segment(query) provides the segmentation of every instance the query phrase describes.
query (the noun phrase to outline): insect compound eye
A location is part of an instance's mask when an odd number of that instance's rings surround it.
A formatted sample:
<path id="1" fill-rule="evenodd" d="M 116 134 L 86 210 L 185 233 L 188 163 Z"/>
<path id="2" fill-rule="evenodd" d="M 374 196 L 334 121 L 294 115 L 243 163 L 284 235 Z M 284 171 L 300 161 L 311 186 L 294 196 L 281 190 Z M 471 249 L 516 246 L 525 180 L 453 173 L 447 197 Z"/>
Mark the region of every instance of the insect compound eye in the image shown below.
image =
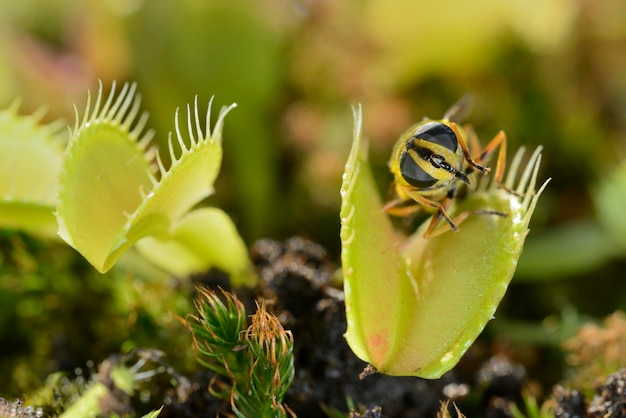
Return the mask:
<path id="1" fill-rule="evenodd" d="M 426 172 L 418 163 L 413 156 L 417 155 L 437 168 L 452 172 L 452 167 L 442 157 L 435 155 L 428 145 L 420 141 L 430 142 L 448 149 L 456 153 L 458 146 L 458 141 L 455 133 L 450 127 L 440 122 L 432 121 L 424 124 L 419 127 L 407 143 L 405 152 L 403 152 L 400 158 L 399 166 L 402 177 L 410 184 L 418 188 L 427 188 L 436 184 L 439 180 Z M 410 148 L 415 153 L 409 153 Z M 417 146 L 418 141 L 422 144 Z"/>
<path id="2" fill-rule="evenodd" d="M 401 154 L 399 166 L 401 175 L 409 184 L 418 188 L 427 188 L 433 186 L 437 181 L 437 179 L 433 177 L 425 171 L 418 164 L 411 156 L 408 151 Z"/>
<path id="3" fill-rule="evenodd" d="M 450 127 L 440 122 L 433 121 L 420 126 L 413 136 L 414 138 L 434 143 L 442 146 L 454 152 L 456 152 L 458 145 L 458 141 L 455 133 Z"/>

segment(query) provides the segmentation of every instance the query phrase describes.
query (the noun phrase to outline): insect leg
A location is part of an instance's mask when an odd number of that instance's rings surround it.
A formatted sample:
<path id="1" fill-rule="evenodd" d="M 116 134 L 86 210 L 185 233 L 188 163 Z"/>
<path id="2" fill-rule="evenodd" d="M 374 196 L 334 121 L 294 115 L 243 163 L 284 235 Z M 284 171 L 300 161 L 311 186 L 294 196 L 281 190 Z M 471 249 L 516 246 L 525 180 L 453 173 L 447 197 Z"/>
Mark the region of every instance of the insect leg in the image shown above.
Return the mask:
<path id="1" fill-rule="evenodd" d="M 521 197 L 524 196 L 506 186 L 503 182 L 503 178 L 505 170 L 506 159 L 507 141 L 506 134 L 501 130 L 489 143 L 482 151 L 479 158 L 479 162 L 487 158 L 490 153 L 498 146 L 500 146 L 494 176 L 494 180 L 499 187 L 516 196 Z"/>
<path id="2" fill-rule="evenodd" d="M 458 232 L 458 227 L 448 214 L 447 211 L 452 201 L 451 197 L 445 197 L 442 202 L 433 201 L 411 190 L 407 190 L 407 194 L 421 205 L 437 209 L 437 211 L 433 217 L 424 236 L 428 237 L 439 223 L 442 217 L 444 218 L 449 225 L 451 230 Z"/>
<path id="3" fill-rule="evenodd" d="M 505 213 L 493 210 L 466 210 L 455 217 L 453 221 L 457 224 L 460 224 L 471 215 L 493 215 L 502 217 L 506 217 L 508 215 Z"/>
<path id="4" fill-rule="evenodd" d="M 412 215 L 420 210 L 420 205 L 414 202 L 411 204 L 407 205 L 407 200 L 398 199 L 387 202 L 382 208 L 384 212 L 392 216 L 401 217 Z"/>
<path id="5" fill-rule="evenodd" d="M 499 131 L 497 135 L 485 146 L 476 160 L 481 162 L 485 161 L 494 149 L 498 146 L 500 146 L 498 157 L 496 165 L 496 170 L 494 176 L 495 181 L 499 184 L 501 183 L 504 172 L 506 160 L 506 146 L 507 140 L 504 131 Z"/>
<path id="6" fill-rule="evenodd" d="M 476 161 L 480 161 L 480 157 L 481 147 L 480 142 L 473 128 L 473 126 L 469 125 L 465 125 L 464 130 L 467 135 L 467 142 L 469 149 L 472 154 L 472 158 Z"/>
<path id="7" fill-rule="evenodd" d="M 453 130 L 457 137 L 458 142 L 462 149 L 465 160 L 473 167 L 485 174 L 489 173 L 490 169 L 479 164 L 472 159 L 467 145 L 456 123 L 452 122 L 449 127 Z"/>
<path id="8" fill-rule="evenodd" d="M 459 225 L 466 219 L 470 216 L 475 215 L 493 215 L 502 217 L 506 217 L 508 215 L 502 212 L 491 210 L 466 210 L 455 217 L 452 221 L 455 225 Z M 428 228 L 424 235 L 424 238 L 433 238 L 447 231 L 447 225 L 443 227 L 436 230 L 435 229 L 438 223 L 439 211 L 433 218 Z M 458 226 L 457 229 L 451 229 L 456 232 L 458 230 Z"/>

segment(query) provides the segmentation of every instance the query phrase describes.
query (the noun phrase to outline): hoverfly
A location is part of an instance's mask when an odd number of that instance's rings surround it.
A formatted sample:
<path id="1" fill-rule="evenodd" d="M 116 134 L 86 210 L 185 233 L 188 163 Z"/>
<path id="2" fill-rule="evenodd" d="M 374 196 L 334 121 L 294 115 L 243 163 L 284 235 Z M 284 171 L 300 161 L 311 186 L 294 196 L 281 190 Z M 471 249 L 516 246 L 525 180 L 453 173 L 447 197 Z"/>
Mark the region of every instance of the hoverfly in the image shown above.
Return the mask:
<path id="1" fill-rule="evenodd" d="M 441 228 L 435 231 L 443 217 L 452 231 L 459 231 L 458 225 L 471 214 L 489 214 L 506 217 L 504 213 L 491 210 L 469 210 L 461 213 L 453 219 L 447 214 L 461 184 L 472 185 L 476 173 L 488 174 L 491 169 L 483 165 L 485 161 L 496 148 L 500 147 L 495 170 L 494 179 L 499 186 L 509 191 L 502 183 L 506 154 L 506 134 L 501 130 L 482 151 L 475 134 L 470 128 L 465 129 L 451 120 L 465 108 L 469 101 L 465 97 L 445 113 L 441 120 L 426 119 L 413 125 L 400 136 L 393 149 L 389 163 L 390 170 L 394 178 L 396 198 L 385 205 L 383 210 L 392 216 L 406 216 L 412 214 L 425 207 L 436 211 L 424 235 L 425 239 L 435 236 L 447 230 Z M 469 138 L 474 154 L 470 153 L 466 138 Z"/>

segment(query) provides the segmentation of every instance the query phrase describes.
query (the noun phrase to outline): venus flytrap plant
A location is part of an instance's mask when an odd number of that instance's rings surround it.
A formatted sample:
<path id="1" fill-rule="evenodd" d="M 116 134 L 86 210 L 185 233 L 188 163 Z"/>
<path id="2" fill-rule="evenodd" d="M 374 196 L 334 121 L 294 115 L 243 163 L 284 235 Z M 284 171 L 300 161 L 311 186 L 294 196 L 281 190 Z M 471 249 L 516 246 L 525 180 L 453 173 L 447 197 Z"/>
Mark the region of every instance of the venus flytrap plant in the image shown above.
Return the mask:
<path id="1" fill-rule="evenodd" d="M 210 126 L 211 101 L 202 127 L 197 98 L 192 109 L 187 105 L 187 133 L 183 136 L 177 110 L 175 120 L 175 138 L 170 134 L 168 145 L 171 166 L 166 168 L 157 149 L 150 146 L 152 131 L 144 132 L 148 114 L 140 112 L 140 97 L 135 95 L 136 84 L 125 84 L 116 98 L 115 85 L 105 101 L 101 85 L 92 110 L 90 95 L 82 118 L 76 113 L 76 121 L 60 171 L 56 208 L 59 235 L 86 258 L 102 274 L 110 269 L 125 251 L 136 243 L 143 255 L 174 274 L 183 275 L 217 266 L 229 272 L 235 285 L 255 283 L 244 244 L 228 216 L 218 209 L 190 210 L 213 191 L 213 184 L 221 166 L 222 150 L 221 143 L 224 118 L 235 105 L 222 108 L 212 130 Z"/>
<path id="2" fill-rule="evenodd" d="M 42 109 L 26 117 L 17 114 L 19 102 L 15 102 L 8 108 L 0 111 L 0 228 L 21 229 L 40 236 L 49 237 L 56 237 L 56 221 L 53 214 L 56 201 L 56 177 L 61 165 L 65 140 L 63 125 L 59 120 L 48 125 L 40 123 L 46 111 Z"/>
<path id="3" fill-rule="evenodd" d="M 131 127 L 139 111 L 140 99 L 134 96 L 135 86 L 126 84 L 114 103 L 115 85 L 106 102 L 102 105 L 102 85 L 99 90 L 95 106 L 91 114 L 91 95 L 89 95 L 82 122 L 76 109 L 76 120 L 60 172 L 56 214 L 59 227 L 58 233 L 65 241 L 79 252 L 100 272 L 107 272 L 123 252 L 142 236 L 166 230 L 168 224 L 164 218 L 159 224 L 155 219 L 149 219 L 141 224 L 148 224 L 138 231 L 136 210 L 147 196 L 147 192 L 156 184 L 155 168 L 151 163 L 151 156 L 145 152 L 154 133 L 150 132 L 139 138 L 147 120 L 147 113 L 143 114 L 131 131 Z"/>
<path id="4" fill-rule="evenodd" d="M 250 264 L 246 247 L 230 217 L 222 210 L 212 207 L 194 209 L 172 223 L 169 233 L 166 237 L 146 237 L 137 242 L 136 247 L 140 254 L 156 265 L 179 277 L 183 277 L 191 272 L 205 271 L 210 267 L 216 267 L 231 274 L 234 284 L 252 284 L 255 280 Z"/>
<path id="5" fill-rule="evenodd" d="M 392 375 L 409 375 L 436 379 L 453 367 L 491 319 L 511 280 L 528 230 L 528 224 L 538 199 L 547 182 L 536 191 L 536 179 L 540 161 L 540 148 L 532 155 L 525 169 L 521 170 L 522 150 L 516 153 L 504 185 L 523 197 L 516 196 L 493 183 L 484 182 L 453 207 L 451 213 L 460 213 L 467 210 L 488 210 L 502 212 L 508 216 L 474 215 L 467 218 L 456 233 L 449 231 L 429 239 L 423 238 L 427 222 L 409 238 L 398 236 L 385 213 L 367 159 L 367 144 L 361 137 L 361 108 L 354 110 L 355 124 L 353 145 L 347 162 L 341 191 L 342 197 L 341 220 L 342 260 L 348 327 L 345 337 L 357 356 L 371 365 L 370 372 L 375 370 Z M 517 180 L 519 170 L 522 176 Z"/>

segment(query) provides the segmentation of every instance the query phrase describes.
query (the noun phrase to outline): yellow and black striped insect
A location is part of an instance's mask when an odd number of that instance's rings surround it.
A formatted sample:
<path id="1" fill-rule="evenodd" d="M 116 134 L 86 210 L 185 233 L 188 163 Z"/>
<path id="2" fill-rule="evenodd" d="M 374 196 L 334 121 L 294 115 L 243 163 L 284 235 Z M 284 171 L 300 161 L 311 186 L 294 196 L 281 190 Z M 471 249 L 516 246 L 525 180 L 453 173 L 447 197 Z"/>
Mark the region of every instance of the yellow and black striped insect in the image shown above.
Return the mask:
<path id="1" fill-rule="evenodd" d="M 500 146 L 494 177 L 497 184 L 506 189 L 502 183 L 506 154 L 506 136 L 502 130 L 481 150 L 476 136 L 471 129 L 465 129 L 451 120 L 464 109 L 469 101 L 462 99 L 446 112 L 443 119 L 437 120 L 426 119 L 412 126 L 400 136 L 393 149 L 389 163 L 394 179 L 396 198 L 385 205 L 384 210 L 392 216 L 408 216 L 425 207 L 436 211 L 424 235 L 427 239 L 448 230 L 442 228 L 435 230 L 443 217 L 451 229 L 456 232 L 460 223 L 472 214 L 487 214 L 506 216 L 504 213 L 491 210 L 473 210 L 462 212 L 453 219 L 447 212 L 461 185 L 471 185 L 477 172 L 488 174 L 491 168 L 483 166 L 484 162 L 495 149 Z M 468 137 L 473 153 L 468 147 Z"/>

